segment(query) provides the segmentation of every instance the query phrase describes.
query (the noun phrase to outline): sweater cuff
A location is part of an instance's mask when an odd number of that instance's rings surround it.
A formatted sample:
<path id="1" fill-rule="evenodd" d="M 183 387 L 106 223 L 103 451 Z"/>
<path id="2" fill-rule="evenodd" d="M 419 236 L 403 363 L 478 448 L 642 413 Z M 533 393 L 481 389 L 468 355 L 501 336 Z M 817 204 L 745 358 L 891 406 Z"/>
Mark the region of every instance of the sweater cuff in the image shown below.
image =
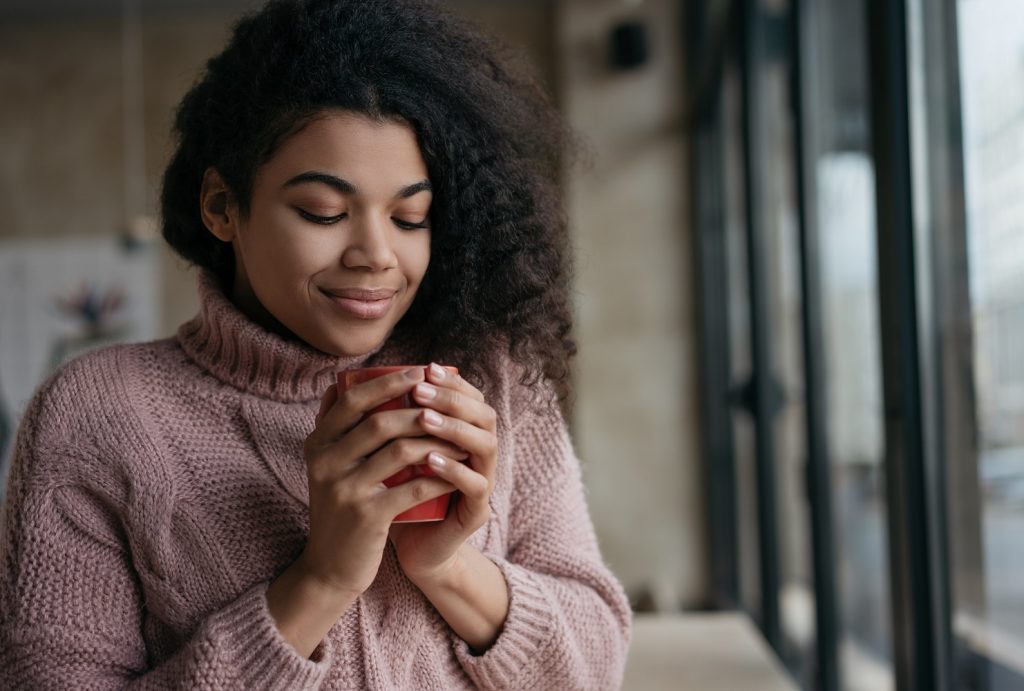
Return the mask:
<path id="1" fill-rule="evenodd" d="M 528 570 L 493 555 L 487 555 L 499 568 L 505 577 L 510 597 L 509 612 L 501 632 L 493 645 L 481 655 L 475 655 L 467 643 L 453 633 L 455 655 L 461 666 L 479 688 L 492 689 L 523 688 L 523 684 L 516 680 L 523 672 L 532 668 L 539 652 L 546 646 L 553 633 L 552 606 L 534 575 Z"/>
<path id="2" fill-rule="evenodd" d="M 270 614 L 266 596 L 268 582 L 262 582 L 244 593 L 236 600 L 220 611 L 207 624 L 205 636 L 232 664 L 245 688 L 272 688 L 277 689 L 318 688 L 325 679 L 332 657 L 329 639 L 325 638 L 308 659 L 304 658 L 284 639 Z"/>

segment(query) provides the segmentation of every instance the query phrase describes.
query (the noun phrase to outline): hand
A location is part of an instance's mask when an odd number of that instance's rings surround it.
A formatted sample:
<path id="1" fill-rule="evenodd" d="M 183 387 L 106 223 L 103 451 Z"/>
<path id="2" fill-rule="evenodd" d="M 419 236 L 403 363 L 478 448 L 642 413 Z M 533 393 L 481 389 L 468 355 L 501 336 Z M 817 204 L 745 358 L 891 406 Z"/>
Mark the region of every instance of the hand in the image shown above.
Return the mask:
<path id="1" fill-rule="evenodd" d="M 377 406 L 409 392 L 424 376 L 422 367 L 379 377 L 351 388 L 339 395 L 336 386 L 329 387 L 322 400 L 315 428 L 303 444 L 309 482 L 309 541 L 296 564 L 300 573 L 330 591 L 357 596 L 367 589 L 376 576 L 387 541 L 389 525 L 396 515 L 424 501 L 454 490 L 445 477 L 421 477 L 389 489 L 382 481 L 409 465 L 424 462 L 429 454 L 440 454 L 455 461 L 468 457 L 458 446 L 428 434 L 418 409 L 385 411 L 362 417 Z"/>
<path id="2" fill-rule="evenodd" d="M 453 497 L 454 504 L 443 521 L 434 523 L 395 524 L 391 527 L 390 536 L 403 570 L 414 583 L 420 584 L 428 580 L 444 578 L 457 562 L 459 550 L 469 536 L 486 523 L 490 516 L 489 498 L 493 490 L 497 459 L 496 412 L 485 401 L 482 393 L 458 375 L 450 373 L 435 365 L 428 367 L 428 382 L 415 385 L 412 398 L 425 409 L 415 412 L 424 430 L 468 453 L 468 465 L 458 462 L 460 457 L 438 451 L 429 454 L 428 462 L 438 479 L 447 481 L 460 492 Z"/>

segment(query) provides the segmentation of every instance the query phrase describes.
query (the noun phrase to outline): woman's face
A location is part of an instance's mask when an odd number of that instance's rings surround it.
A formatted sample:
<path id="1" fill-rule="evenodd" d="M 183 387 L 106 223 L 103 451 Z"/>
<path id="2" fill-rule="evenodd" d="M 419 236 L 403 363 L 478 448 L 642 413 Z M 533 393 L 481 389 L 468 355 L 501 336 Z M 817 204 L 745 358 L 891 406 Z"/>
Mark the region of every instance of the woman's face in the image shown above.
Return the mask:
<path id="1" fill-rule="evenodd" d="M 241 218 L 235 206 L 227 201 L 222 217 L 225 227 L 218 227 L 216 213 L 210 213 L 207 186 L 215 190 L 216 184 L 204 185 L 203 213 L 212 232 L 232 242 L 237 263 L 232 299 L 248 316 L 272 331 L 295 336 L 321 351 L 341 356 L 364 354 L 381 345 L 410 306 L 426 272 L 430 256 L 429 212 L 432 196 L 426 168 L 413 130 L 402 123 L 374 121 L 348 112 L 332 111 L 316 119 L 284 142 L 255 176 L 248 218 Z"/>

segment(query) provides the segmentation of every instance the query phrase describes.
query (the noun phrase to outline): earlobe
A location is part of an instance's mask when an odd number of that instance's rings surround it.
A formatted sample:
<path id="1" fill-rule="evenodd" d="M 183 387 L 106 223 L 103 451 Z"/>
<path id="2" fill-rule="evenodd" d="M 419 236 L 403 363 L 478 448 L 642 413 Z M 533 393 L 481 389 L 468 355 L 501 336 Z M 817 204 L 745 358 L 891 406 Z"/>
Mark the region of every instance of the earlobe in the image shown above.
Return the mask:
<path id="1" fill-rule="evenodd" d="M 237 230 L 236 225 L 236 215 L 230 191 L 218 172 L 215 168 L 211 167 L 204 172 L 200 197 L 200 209 L 203 222 L 211 233 L 224 242 L 231 242 L 234 238 Z"/>

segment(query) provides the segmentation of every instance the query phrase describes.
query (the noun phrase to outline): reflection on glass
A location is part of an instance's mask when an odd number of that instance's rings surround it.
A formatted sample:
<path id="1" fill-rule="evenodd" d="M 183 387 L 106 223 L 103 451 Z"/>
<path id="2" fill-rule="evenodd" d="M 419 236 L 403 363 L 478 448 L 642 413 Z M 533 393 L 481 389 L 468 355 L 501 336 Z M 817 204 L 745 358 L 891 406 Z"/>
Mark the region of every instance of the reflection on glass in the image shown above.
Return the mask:
<path id="1" fill-rule="evenodd" d="M 982 496 L 982 534 L 985 607 L 983 622 L 960 618 L 957 629 L 974 628 L 974 639 L 986 656 L 1024 674 L 1024 4 L 1017 0 L 961 0 L 957 4 L 960 56 L 971 317 L 974 340 L 974 373 L 979 439 L 978 475 Z M 1010 687 L 993 682 L 986 688 L 1002 690 Z"/>
<path id="2" fill-rule="evenodd" d="M 840 649 L 845 689 L 885 688 L 892 685 L 886 668 L 890 654 L 890 622 L 884 498 L 882 485 L 883 433 L 875 250 L 874 179 L 871 161 L 865 152 L 824 153 L 818 160 L 817 179 L 822 280 L 823 284 L 829 439 L 832 465 L 839 562 L 838 576 L 843 630 Z"/>

